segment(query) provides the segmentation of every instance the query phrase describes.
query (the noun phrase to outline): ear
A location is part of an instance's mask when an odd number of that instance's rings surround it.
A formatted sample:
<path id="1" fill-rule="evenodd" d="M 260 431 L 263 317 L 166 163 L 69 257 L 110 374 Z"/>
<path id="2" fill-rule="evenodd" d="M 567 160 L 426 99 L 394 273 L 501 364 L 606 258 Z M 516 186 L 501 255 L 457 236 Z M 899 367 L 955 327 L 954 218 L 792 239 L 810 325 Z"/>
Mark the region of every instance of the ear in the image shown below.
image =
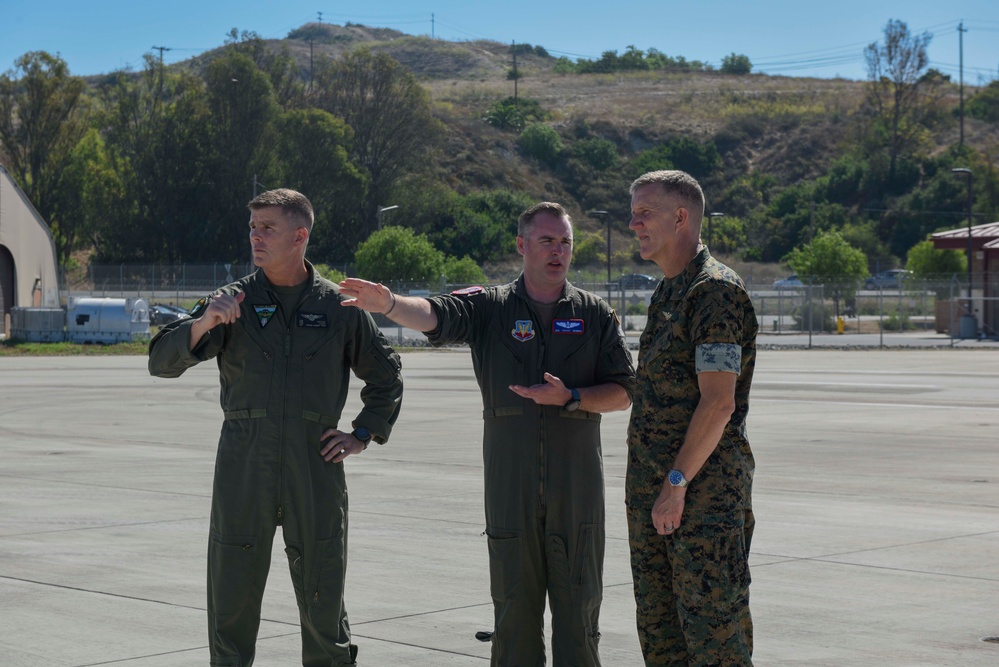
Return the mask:
<path id="1" fill-rule="evenodd" d="M 524 255 L 525 253 L 525 239 L 521 236 L 517 236 L 516 242 L 517 246 L 517 250 L 519 254 Z"/>
<path id="2" fill-rule="evenodd" d="M 308 242 L 309 234 L 308 230 L 304 227 L 297 227 L 295 234 L 295 240 L 296 244 L 305 244 Z"/>
<path id="3" fill-rule="evenodd" d="M 677 231 L 685 229 L 690 223 L 690 219 L 689 210 L 684 207 L 679 207 L 677 210 L 678 220 L 675 222 Z"/>

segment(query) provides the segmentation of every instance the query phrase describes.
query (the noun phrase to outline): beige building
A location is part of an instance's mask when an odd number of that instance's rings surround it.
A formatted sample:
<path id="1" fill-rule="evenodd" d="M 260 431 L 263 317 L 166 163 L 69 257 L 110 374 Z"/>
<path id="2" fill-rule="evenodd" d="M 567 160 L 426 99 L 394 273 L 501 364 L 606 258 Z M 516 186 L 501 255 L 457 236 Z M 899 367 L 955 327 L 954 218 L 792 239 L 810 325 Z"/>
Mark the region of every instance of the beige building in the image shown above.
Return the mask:
<path id="1" fill-rule="evenodd" d="M 7 171 L 0 165 L 0 311 L 4 317 L 0 324 L 0 333 L 4 332 L 3 325 L 12 307 L 60 307 L 57 263 L 54 240 L 47 225 Z"/>

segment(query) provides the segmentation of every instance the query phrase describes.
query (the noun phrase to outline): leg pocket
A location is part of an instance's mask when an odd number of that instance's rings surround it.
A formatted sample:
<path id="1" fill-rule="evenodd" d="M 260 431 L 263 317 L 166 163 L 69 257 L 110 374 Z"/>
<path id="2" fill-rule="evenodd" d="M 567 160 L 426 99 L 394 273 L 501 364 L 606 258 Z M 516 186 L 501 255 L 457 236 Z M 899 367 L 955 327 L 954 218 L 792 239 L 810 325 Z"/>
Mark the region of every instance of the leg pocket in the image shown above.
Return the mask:
<path id="1" fill-rule="evenodd" d="M 495 602 L 505 602 L 515 598 L 521 583 L 521 567 L 522 537 L 515 533 L 494 531 L 487 528 L 487 535 L 489 558 L 491 595 Z"/>
<path id="2" fill-rule="evenodd" d="M 270 563 L 269 543 L 264 549 L 266 540 L 257 538 L 234 536 L 223 537 L 214 532 L 210 536 L 208 555 L 208 611 L 212 660 L 219 665 L 225 664 L 225 660 L 238 656 L 238 664 L 248 664 L 252 661 L 257 631 L 259 626 L 261 601 Z"/>

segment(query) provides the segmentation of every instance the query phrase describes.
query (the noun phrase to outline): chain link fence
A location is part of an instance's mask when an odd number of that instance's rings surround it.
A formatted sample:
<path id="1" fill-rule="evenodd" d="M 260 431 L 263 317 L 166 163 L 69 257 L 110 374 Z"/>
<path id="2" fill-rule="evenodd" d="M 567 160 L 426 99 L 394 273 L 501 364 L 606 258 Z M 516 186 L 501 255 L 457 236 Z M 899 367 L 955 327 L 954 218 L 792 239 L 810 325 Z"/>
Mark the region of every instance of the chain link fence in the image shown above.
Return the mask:
<path id="1" fill-rule="evenodd" d="M 919 278 L 908 278 L 891 287 L 872 285 L 871 279 L 826 281 L 803 280 L 801 285 L 748 285 L 762 332 L 778 334 L 797 333 L 847 335 L 861 333 L 923 331 L 949 334 L 958 337 L 999 337 L 999 296 L 984 298 L 983 293 L 999 295 L 999 276 L 993 278 L 986 293 L 982 275 L 971 276 L 974 289 L 969 301 L 967 274 Z M 139 265 L 90 265 L 86 286 L 65 291 L 67 296 L 141 297 L 152 303 L 165 302 L 185 307 L 221 286 L 252 272 L 252 265 L 218 263 L 169 266 Z M 625 331 L 641 330 L 645 324 L 645 312 L 653 290 L 623 288 L 621 282 L 577 282 L 573 284 L 606 298 L 620 314 Z M 437 280 L 425 282 L 385 281 L 386 285 L 398 294 L 424 296 L 446 293 L 467 285 L 451 283 L 443 277 Z M 516 278 L 518 270 L 492 284 L 502 284 Z"/>

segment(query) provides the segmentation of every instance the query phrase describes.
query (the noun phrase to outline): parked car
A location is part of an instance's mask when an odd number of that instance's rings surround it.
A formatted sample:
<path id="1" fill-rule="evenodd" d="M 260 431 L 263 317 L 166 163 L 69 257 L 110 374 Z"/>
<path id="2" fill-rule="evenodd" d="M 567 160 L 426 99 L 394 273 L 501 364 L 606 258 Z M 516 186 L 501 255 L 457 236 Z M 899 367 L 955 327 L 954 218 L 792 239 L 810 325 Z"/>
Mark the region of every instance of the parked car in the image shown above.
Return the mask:
<path id="1" fill-rule="evenodd" d="M 777 289 L 791 289 L 804 287 L 804 284 L 795 273 L 788 276 L 788 277 L 774 281 L 773 287 Z"/>
<path id="2" fill-rule="evenodd" d="M 864 286 L 866 290 L 893 289 L 900 289 L 903 283 L 912 277 L 912 272 L 902 269 L 892 269 L 877 273 L 865 280 Z"/>
<path id="3" fill-rule="evenodd" d="M 660 279 L 644 274 L 628 274 L 620 277 L 618 281 L 618 287 L 622 290 L 650 290 L 655 289 Z"/>
<path id="4" fill-rule="evenodd" d="M 190 316 L 187 311 L 179 307 L 166 304 L 154 304 L 149 306 L 149 313 L 150 325 L 157 326 L 162 326 L 183 318 Z"/>

